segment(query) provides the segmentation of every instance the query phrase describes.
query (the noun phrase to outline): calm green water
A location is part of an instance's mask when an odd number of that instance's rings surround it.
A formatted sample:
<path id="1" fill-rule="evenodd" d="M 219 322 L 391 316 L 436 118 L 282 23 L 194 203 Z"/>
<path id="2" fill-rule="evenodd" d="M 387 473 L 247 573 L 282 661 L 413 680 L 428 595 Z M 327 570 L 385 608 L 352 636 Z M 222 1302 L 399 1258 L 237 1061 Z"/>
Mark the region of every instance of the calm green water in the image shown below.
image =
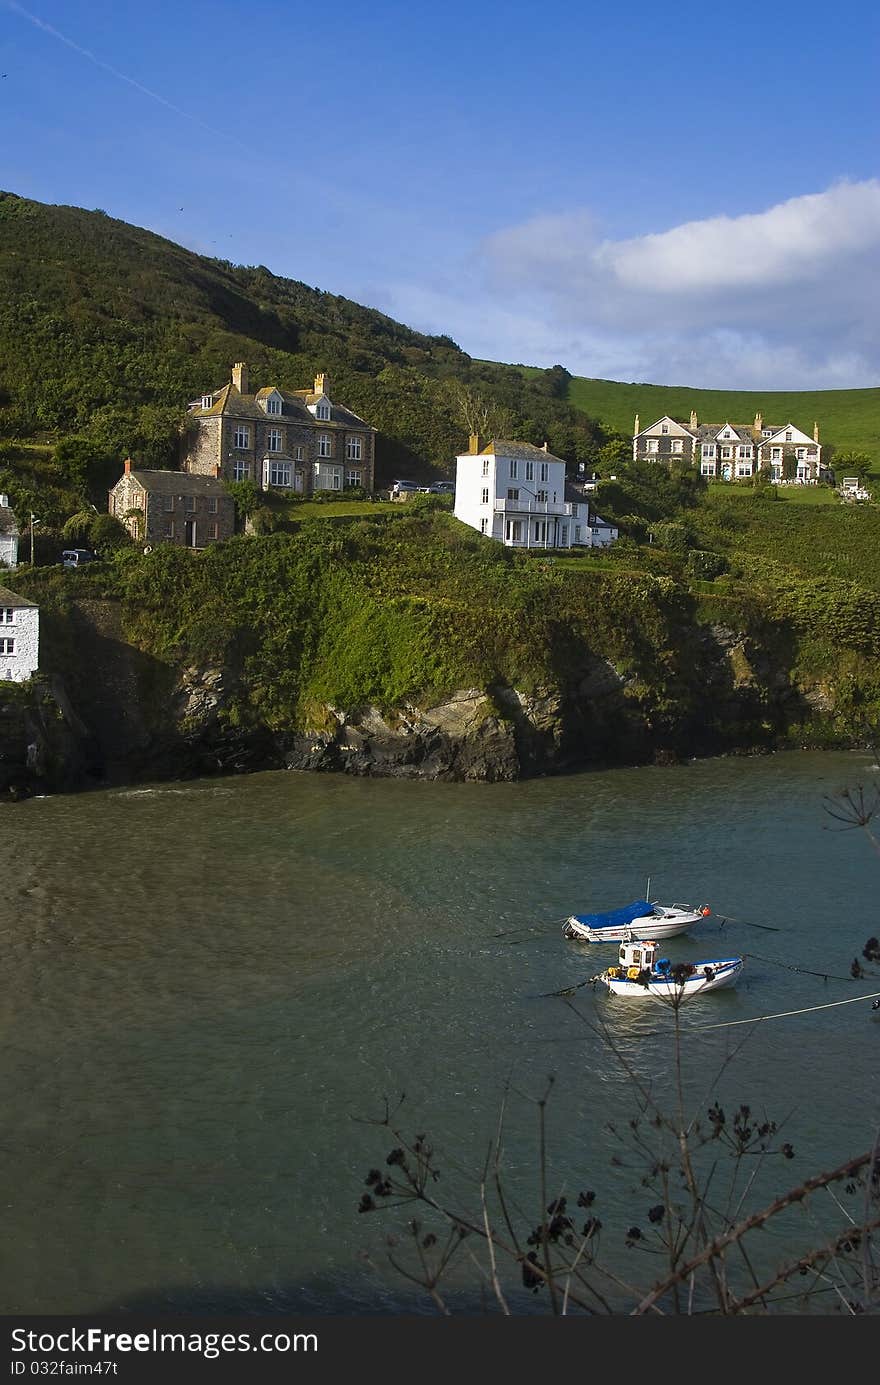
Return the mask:
<path id="1" fill-rule="evenodd" d="M 848 980 L 849 963 L 877 927 L 880 862 L 859 832 L 831 833 L 821 796 L 876 776 L 866 755 L 797 754 L 606 772 L 514 785 L 431 785 L 283 774 L 34 800 L 0 809 L 5 903 L 3 933 L 0 1313 L 80 1313 L 116 1308 L 373 1313 L 428 1308 L 383 1266 L 383 1237 L 393 1223 L 356 1214 L 366 1170 L 382 1163 L 392 1141 L 361 1118 L 379 1115 L 384 1098 L 405 1092 L 404 1128 L 432 1133 L 453 1186 L 471 1189 L 496 1123 L 504 1082 L 512 1080 L 506 1149 L 512 1185 L 531 1209 L 536 1123 L 533 1101 L 555 1075 L 549 1111 L 552 1176 L 568 1189 L 597 1188 L 606 1224 L 643 1209 L 635 1173 L 608 1164 L 616 1145 L 605 1124 L 632 1113 L 632 1095 L 613 1056 L 565 1002 L 538 994 L 578 982 L 610 961 L 609 951 L 563 942 L 559 926 L 567 912 L 616 906 L 642 894 L 649 874 L 654 898 L 695 903 L 778 931 L 712 921 L 663 948 L 671 957 L 751 953 L 738 988 L 689 1002 L 687 1020 L 708 1024 L 810 1007 L 880 989 L 880 982 Z M 869 1001 L 747 1027 L 700 1031 L 688 1041 L 688 1081 L 696 1104 L 705 1106 L 720 1062 L 751 1034 L 720 1080 L 722 1098 L 767 1109 L 797 1149 L 794 1165 L 773 1168 L 770 1192 L 868 1146 L 878 1119 L 877 1024 Z M 584 987 L 575 996 L 582 1017 L 605 1019 L 624 1054 L 663 1091 L 670 1057 L 668 1012 L 648 1000 L 636 1006 Z M 826 981 L 773 964 L 784 960 L 841 978 Z"/>

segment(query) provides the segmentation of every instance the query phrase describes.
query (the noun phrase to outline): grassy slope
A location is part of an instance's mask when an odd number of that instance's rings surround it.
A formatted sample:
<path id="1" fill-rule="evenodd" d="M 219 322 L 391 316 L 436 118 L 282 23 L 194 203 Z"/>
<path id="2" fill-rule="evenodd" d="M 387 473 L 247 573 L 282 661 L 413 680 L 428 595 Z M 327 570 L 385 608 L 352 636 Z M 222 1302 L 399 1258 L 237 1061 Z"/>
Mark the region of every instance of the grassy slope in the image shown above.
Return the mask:
<path id="1" fill-rule="evenodd" d="M 754 392 L 692 389 L 688 387 L 618 382 L 574 376 L 569 387 L 569 402 L 613 431 L 631 435 L 635 414 L 639 415 L 642 428 L 667 415 L 687 421 L 694 408 L 700 422 L 730 422 L 751 423 L 758 411 L 768 424 L 792 422 L 811 436 L 814 422 L 820 425 L 820 441 L 834 446 L 838 451 L 861 450 L 872 456 L 880 473 L 880 388 L 789 392 Z M 527 378 L 537 368 L 520 367 Z"/>

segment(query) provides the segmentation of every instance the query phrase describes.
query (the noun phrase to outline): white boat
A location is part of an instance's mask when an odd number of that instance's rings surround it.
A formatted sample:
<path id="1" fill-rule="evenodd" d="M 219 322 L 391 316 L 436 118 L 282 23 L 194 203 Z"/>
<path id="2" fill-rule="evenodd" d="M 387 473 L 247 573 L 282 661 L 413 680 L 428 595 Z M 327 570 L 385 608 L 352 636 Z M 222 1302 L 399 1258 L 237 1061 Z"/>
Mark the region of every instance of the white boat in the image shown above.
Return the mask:
<path id="1" fill-rule="evenodd" d="M 743 967 L 744 957 L 731 957 L 688 962 L 657 958 L 658 945 L 655 941 L 635 942 L 620 945 L 618 964 L 610 967 L 591 979 L 602 983 L 615 995 L 640 997 L 649 996 L 674 1002 L 682 998 L 704 993 L 735 983 Z"/>
<path id="2" fill-rule="evenodd" d="M 615 943 L 667 938 L 682 933 L 712 913 L 707 904 L 697 908 L 681 904 L 663 905 L 643 899 L 617 910 L 594 914 L 572 915 L 566 921 L 563 928 L 563 937 L 596 943 Z"/>

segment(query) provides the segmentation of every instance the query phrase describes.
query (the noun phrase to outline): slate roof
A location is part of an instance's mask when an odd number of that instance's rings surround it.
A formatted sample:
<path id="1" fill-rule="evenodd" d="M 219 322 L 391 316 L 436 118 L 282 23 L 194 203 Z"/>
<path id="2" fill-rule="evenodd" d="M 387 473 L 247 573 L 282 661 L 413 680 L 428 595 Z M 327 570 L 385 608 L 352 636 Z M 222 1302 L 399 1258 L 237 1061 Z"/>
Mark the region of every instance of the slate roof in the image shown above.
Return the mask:
<path id="1" fill-rule="evenodd" d="M 195 495 L 216 496 L 224 498 L 232 504 L 232 499 L 221 480 L 215 477 L 169 470 L 131 470 L 130 477 L 139 483 L 148 494 Z"/>
<path id="2" fill-rule="evenodd" d="M 289 391 L 274 385 L 264 387 L 252 394 L 243 394 L 230 382 L 220 389 L 210 392 L 215 401 L 209 409 L 203 409 L 199 400 L 190 405 L 190 413 L 199 418 L 226 416 L 237 418 L 249 418 L 263 422 L 284 419 L 305 423 L 313 426 L 317 423 L 352 427 L 371 428 L 369 424 L 350 410 L 331 403 L 331 420 L 316 420 L 306 405 L 327 397 L 309 390 Z M 282 398 L 282 411 L 281 415 L 269 414 L 257 402 L 264 399 L 276 392 Z"/>
<path id="3" fill-rule="evenodd" d="M 29 608 L 38 609 L 38 603 L 22 597 L 13 592 L 4 586 L 0 586 L 0 606 L 15 608 Z"/>
<path id="4" fill-rule="evenodd" d="M 520 441 L 495 439 L 486 445 L 479 455 L 495 455 L 511 458 L 527 460 L 554 461 L 566 465 L 563 459 L 536 446 L 526 442 Z"/>

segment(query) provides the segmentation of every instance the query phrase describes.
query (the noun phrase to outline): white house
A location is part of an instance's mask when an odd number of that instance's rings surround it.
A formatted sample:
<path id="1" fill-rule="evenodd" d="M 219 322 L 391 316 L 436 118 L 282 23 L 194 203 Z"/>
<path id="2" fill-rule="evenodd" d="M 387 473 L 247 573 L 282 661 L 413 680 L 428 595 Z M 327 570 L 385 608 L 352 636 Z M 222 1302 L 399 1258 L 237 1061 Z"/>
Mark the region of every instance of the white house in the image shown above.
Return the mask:
<path id="1" fill-rule="evenodd" d="M 18 552 L 19 530 L 14 513 L 9 504 L 9 497 L 4 493 L 0 493 L 0 568 L 5 567 L 13 570 L 18 564 Z"/>
<path id="2" fill-rule="evenodd" d="M 17 595 L 6 587 L 0 586 L 0 681 L 26 682 L 37 670 L 39 641 L 39 609 L 36 604 Z"/>
<path id="3" fill-rule="evenodd" d="M 566 463 L 544 449 L 521 441 L 495 440 L 484 446 L 478 435 L 471 435 L 468 453 L 457 456 L 457 465 L 454 512 L 456 517 L 481 533 L 514 548 L 562 549 L 578 546 L 606 546 L 617 537 L 617 530 L 592 514 L 585 494 L 566 483 Z"/>

